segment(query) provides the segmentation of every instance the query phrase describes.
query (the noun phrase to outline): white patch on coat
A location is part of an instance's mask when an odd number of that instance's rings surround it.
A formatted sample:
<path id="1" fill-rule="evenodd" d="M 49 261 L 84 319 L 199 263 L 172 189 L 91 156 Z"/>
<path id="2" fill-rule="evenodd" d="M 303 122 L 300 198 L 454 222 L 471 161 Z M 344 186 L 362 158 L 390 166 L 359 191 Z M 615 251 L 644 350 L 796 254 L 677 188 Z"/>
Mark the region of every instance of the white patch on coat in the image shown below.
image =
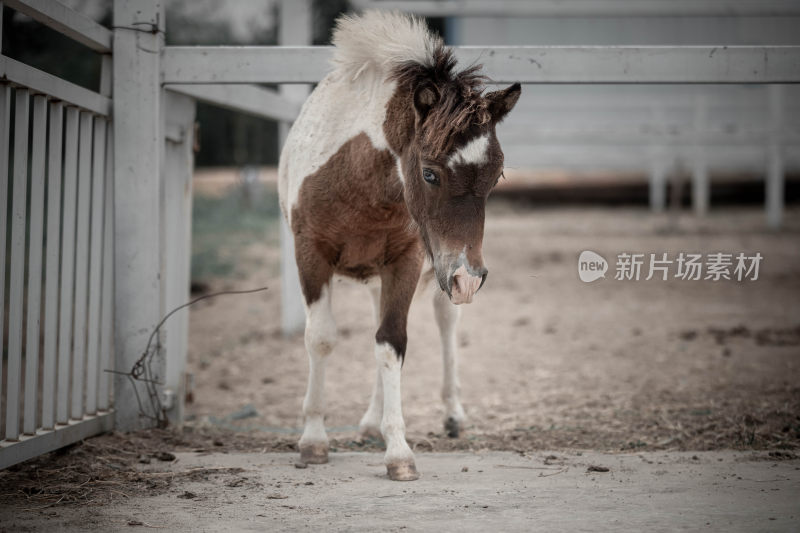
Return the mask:
<path id="1" fill-rule="evenodd" d="M 296 205 L 303 180 L 317 171 L 346 143 L 361 133 L 366 133 L 374 147 L 379 150 L 389 149 L 383 130 L 386 107 L 395 89 L 395 82 L 389 83 L 366 75 L 356 82 L 346 81 L 341 73 L 334 71 L 326 76 L 302 107 L 301 112 L 288 134 L 281 155 L 279 166 L 279 189 L 281 205 L 291 226 L 291 210 Z"/>
<path id="2" fill-rule="evenodd" d="M 401 362 L 395 349 L 387 342 L 375 344 L 375 357 L 381 373 L 384 397 L 383 406 L 383 415 L 381 423 L 381 429 L 386 445 L 385 463 L 388 465 L 413 461 L 414 457 L 412 452 L 405 439 L 405 426 L 402 411 L 401 388 Z"/>
<path id="3" fill-rule="evenodd" d="M 484 134 L 473 139 L 452 154 L 448 161 L 448 167 L 454 169 L 456 164 L 462 165 L 471 164 L 485 164 L 488 160 L 488 154 L 489 138 L 488 134 Z"/>
<path id="4" fill-rule="evenodd" d="M 387 104 L 395 91 L 396 83 L 387 81 L 387 77 L 395 67 L 409 61 L 432 65 L 434 51 L 441 43 L 440 39 L 431 34 L 420 20 L 410 16 L 380 11 L 370 11 L 361 16 L 341 18 L 332 40 L 336 47 L 332 62 L 335 69 L 323 79 L 304 104 L 288 135 L 281 154 L 279 166 L 279 190 L 281 207 L 291 227 L 291 211 L 296 203 L 303 180 L 321 167 L 347 142 L 362 132 L 366 134 L 375 148 L 381 150 L 389 149 L 383 130 Z"/>
<path id="5" fill-rule="evenodd" d="M 405 182 L 405 178 L 402 169 L 402 164 L 401 159 L 397 156 L 395 156 L 396 166 L 397 172 L 400 179 L 403 183 Z"/>

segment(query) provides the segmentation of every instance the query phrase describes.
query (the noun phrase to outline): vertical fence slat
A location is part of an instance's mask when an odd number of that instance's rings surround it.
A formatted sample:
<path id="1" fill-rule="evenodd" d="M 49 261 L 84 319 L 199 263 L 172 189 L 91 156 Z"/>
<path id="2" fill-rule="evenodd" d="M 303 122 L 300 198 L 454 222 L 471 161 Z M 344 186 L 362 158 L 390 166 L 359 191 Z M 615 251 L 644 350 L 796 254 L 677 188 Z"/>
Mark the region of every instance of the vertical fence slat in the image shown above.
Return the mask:
<path id="1" fill-rule="evenodd" d="M 101 117 L 95 118 L 93 159 L 92 176 L 91 223 L 89 281 L 89 300 L 87 356 L 86 381 L 86 413 L 95 414 L 97 410 L 97 403 L 100 325 L 102 249 L 104 182 L 106 120 Z"/>
<path id="2" fill-rule="evenodd" d="M 6 439 L 15 440 L 19 437 L 19 414 L 22 347 L 24 274 L 27 195 L 29 112 L 29 91 L 17 88 L 15 96 L 15 114 L 13 182 L 13 195 L 11 231 L 11 258 L 9 288 L 9 329 L 8 338 Z"/>
<path id="3" fill-rule="evenodd" d="M 779 229 L 782 223 L 784 204 L 784 190 L 785 156 L 782 141 L 784 106 L 784 90 L 782 85 L 773 84 L 767 87 L 770 131 L 767 152 L 768 162 L 765 189 L 766 211 L 768 228 Z"/>
<path id="4" fill-rule="evenodd" d="M 99 375 L 97 408 L 101 411 L 109 410 L 111 395 L 111 385 L 114 375 L 104 370 L 114 370 L 113 345 L 113 193 L 113 129 L 110 123 L 106 121 L 106 126 L 104 182 L 104 193 L 102 213 L 103 221 L 102 248 L 102 270 L 100 313 Z M 101 69 L 100 92 L 107 97 L 112 95 L 113 60 L 111 55 L 104 55 L 101 60 Z"/>
<path id="5" fill-rule="evenodd" d="M 84 395 L 86 352 L 87 291 L 88 271 L 90 198 L 91 185 L 92 115 L 87 112 L 81 112 L 78 169 L 78 202 L 76 240 L 75 275 L 75 296 L 73 342 L 73 360 L 71 418 L 80 420 L 84 414 Z"/>
<path id="6" fill-rule="evenodd" d="M 113 328 L 114 312 L 113 308 L 114 296 L 113 290 L 114 260 L 113 238 L 114 234 L 114 192 L 113 159 L 114 155 L 113 142 L 113 128 L 107 128 L 105 172 L 105 195 L 103 209 L 104 222 L 103 229 L 102 292 L 100 338 L 100 348 L 101 360 L 98 406 L 99 410 L 108 410 L 110 404 L 111 386 L 113 375 L 103 370 L 114 370 L 113 341 Z"/>
<path id="7" fill-rule="evenodd" d="M 711 184 L 710 183 L 708 164 L 708 153 L 711 148 L 709 144 L 706 144 L 705 137 L 709 131 L 708 120 L 708 102 L 705 95 L 699 95 L 695 97 L 694 112 L 694 130 L 698 138 L 695 142 L 693 157 L 693 169 L 692 173 L 693 183 L 692 201 L 694 210 L 697 215 L 706 215 L 709 209 Z"/>
<path id="8" fill-rule="evenodd" d="M 10 111 L 10 95 L 11 89 L 3 83 L 0 88 L 0 214 L 0 339 L 4 339 L 5 283 L 6 239 L 6 217 L 8 206 L 7 202 L 8 180 L 8 167 Z M 3 2 L 0 0 L 0 50 L 2 46 L 3 11 Z M 0 399 L 2 397 L 3 365 L 0 359 Z M 2 436 L 2 428 L 0 428 L 0 439 Z M 2 357 L 2 351 L 0 351 L 0 358 Z"/>
<path id="9" fill-rule="evenodd" d="M 181 134 L 170 136 L 165 142 L 163 190 L 163 220 L 164 264 L 163 285 L 165 309 L 173 309 L 188 301 L 190 280 L 189 263 L 186 259 L 189 254 L 190 232 L 191 188 L 193 157 L 193 128 L 195 117 L 195 103 L 193 99 L 185 96 L 167 92 L 165 96 L 165 118 L 168 129 L 177 131 Z M 165 374 L 163 379 L 164 391 L 171 403 L 167 407 L 167 418 L 174 423 L 181 423 L 184 409 L 186 353 L 186 340 L 188 336 L 188 313 L 181 313 L 168 321 L 163 328 L 165 336 L 166 360 Z"/>
<path id="10" fill-rule="evenodd" d="M 42 267 L 44 207 L 44 200 L 47 112 L 46 96 L 36 94 L 33 98 L 33 132 L 31 144 L 31 173 L 30 196 L 29 241 L 27 300 L 27 331 L 25 355 L 25 381 L 23 430 L 25 434 L 34 434 L 37 426 L 38 377 Z"/>
<path id="11" fill-rule="evenodd" d="M 77 169 L 79 122 L 79 110 L 68 106 L 66 117 L 64 168 L 62 240 L 59 316 L 58 363 L 58 382 L 56 404 L 56 423 L 67 424 L 69 415 L 69 387 L 72 340 L 72 320 L 74 277 L 75 232 L 77 185 Z"/>
<path id="12" fill-rule="evenodd" d="M 57 360 L 58 302 L 60 245 L 61 209 L 63 104 L 59 102 L 49 103 L 50 111 L 48 153 L 48 181 L 46 253 L 44 330 L 44 348 L 42 398 L 42 428 L 53 429 L 55 421 L 55 380 Z"/>
<path id="13" fill-rule="evenodd" d="M 10 106 L 12 89 L 6 85 L 0 85 L 0 192 L 2 192 L 0 203 L 3 213 L 0 217 L 0 338 L 4 338 L 5 286 L 6 248 L 6 215 L 8 207 L 8 199 L 6 195 L 8 190 L 10 127 L 11 110 Z M 0 396 L 2 396 L 2 385 L 3 371 L 2 364 L 0 364 Z"/>

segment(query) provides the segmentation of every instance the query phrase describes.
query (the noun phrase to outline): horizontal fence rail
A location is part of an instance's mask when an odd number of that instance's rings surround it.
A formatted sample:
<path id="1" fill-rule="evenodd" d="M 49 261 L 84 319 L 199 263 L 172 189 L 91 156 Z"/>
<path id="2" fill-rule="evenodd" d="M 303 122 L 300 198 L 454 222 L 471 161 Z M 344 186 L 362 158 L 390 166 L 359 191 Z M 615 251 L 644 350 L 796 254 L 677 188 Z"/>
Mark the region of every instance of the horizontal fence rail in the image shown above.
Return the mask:
<path id="1" fill-rule="evenodd" d="M 9 82 L 14 85 L 26 87 L 37 93 L 46 94 L 54 98 L 103 116 L 110 116 L 111 110 L 111 99 L 98 93 L 72 83 L 0 54 L 0 81 Z"/>
<path id="2" fill-rule="evenodd" d="M 648 129 L 633 127 L 605 126 L 577 128 L 548 128 L 520 125 L 503 125 L 498 130 L 498 137 L 505 143 L 534 145 L 571 143 L 576 145 L 593 144 L 608 146 L 635 145 L 678 145 L 693 146 L 700 144 L 707 146 L 738 146 L 765 145 L 771 140 L 772 132 L 766 129 L 745 129 L 733 132 L 721 128 L 698 131 L 688 127 L 658 125 Z M 795 131 L 781 136 L 781 142 L 785 145 L 800 146 L 800 132 Z"/>
<path id="3" fill-rule="evenodd" d="M 301 104 L 284 97 L 274 91 L 255 86 L 243 85 L 210 84 L 208 85 L 165 85 L 166 89 L 191 97 L 199 101 L 264 118 L 291 122 L 298 116 Z"/>
<path id="4" fill-rule="evenodd" d="M 432 17 L 471 16 L 496 17 L 644 17 L 663 16 L 667 17 L 704 16 L 721 17 L 744 16 L 800 16 L 800 5 L 794 0 L 649 0 L 642 1 L 620 0 L 412 0 L 351 0 L 352 5 L 360 9 L 401 10 Z"/>
<path id="5" fill-rule="evenodd" d="M 21 13 L 98 52 L 105 53 L 111 53 L 112 32 L 108 29 L 80 13 L 57 1 L 49 0 L 4 0 L 5 5 Z"/>
<path id="6" fill-rule="evenodd" d="M 800 83 L 800 46 L 516 46 L 476 47 L 454 47 L 461 66 L 482 63 L 487 74 L 495 83 L 634 84 L 650 83 L 671 84 L 755 84 Z M 330 69 L 331 47 L 177 47 L 165 47 L 162 63 L 163 82 L 178 84 L 232 83 L 318 83 Z"/>

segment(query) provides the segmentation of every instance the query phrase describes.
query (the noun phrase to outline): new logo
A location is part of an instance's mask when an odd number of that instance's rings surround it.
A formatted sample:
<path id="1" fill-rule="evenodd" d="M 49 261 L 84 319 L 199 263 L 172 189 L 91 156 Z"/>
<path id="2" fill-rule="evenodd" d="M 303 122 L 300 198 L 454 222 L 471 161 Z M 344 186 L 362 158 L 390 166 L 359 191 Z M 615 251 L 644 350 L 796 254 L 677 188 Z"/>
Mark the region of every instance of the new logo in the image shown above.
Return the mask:
<path id="1" fill-rule="evenodd" d="M 581 252 L 578 261 L 578 273 L 582 282 L 592 282 L 600 278 L 604 278 L 605 274 L 608 269 L 608 262 L 600 255 L 592 251 L 588 250 Z"/>

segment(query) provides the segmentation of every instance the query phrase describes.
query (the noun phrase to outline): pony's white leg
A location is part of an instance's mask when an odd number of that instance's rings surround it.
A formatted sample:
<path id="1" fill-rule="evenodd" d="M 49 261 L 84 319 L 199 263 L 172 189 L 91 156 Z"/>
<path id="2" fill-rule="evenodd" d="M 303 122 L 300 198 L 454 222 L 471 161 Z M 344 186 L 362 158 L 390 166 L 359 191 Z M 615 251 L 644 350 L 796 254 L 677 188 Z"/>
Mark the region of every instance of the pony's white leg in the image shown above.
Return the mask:
<path id="1" fill-rule="evenodd" d="M 414 456 L 405 438 L 405 426 L 402 411 L 401 388 L 401 373 L 402 359 L 390 343 L 386 342 L 377 342 L 375 350 L 375 355 L 382 379 L 384 396 L 383 401 L 383 415 L 381 423 L 381 432 L 386 443 L 385 463 L 389 477 L 393 480 L 400 481 L 408 481 L 418 479 Z"/>
<path id="2" fill-rule="evenodd" d="M 376 333 L 375 356 L 380 372 L 383 389 L 383 412 L 381 424 L 381 432 L 386 443 L 385 462 L 390 479 L 398 481 L 410 481 L 418 478 L 413 454 L 405 438 L 405 425 L 402 413 L 401 388 L 401 370 L 406 353 L 407 343 L 407 320 L 410 304 L 419 278 L 423 254 L 414 249 L 409 254 L 397 260 L 381 273 L 381 299 L 380 325 Z"/>
<path id="3" fill-rule="evenodd" d="M 433 301 L 436 320 L 440 332 L 443 361 L 443 377 L 442 398 L 445 409 L 445 420 L 444 427 L 449 437 L 456 438 L 462 428 L 466 417 L 459 398 L 460 386 L 458 371 L 457 341 L 456 339 L 457 327 L 461 311 L 460 307 L 451 303 L 444 292 L 436 290 Z"/>
<path id="4" fill-rule="evenodd" d="M 376 363 L 376 376 L 369 407 L 361 419 L 359 425 L 360 434 L 365 437 L 380 438 L 382 433 L 380 429 L 383 410 L 383 392 L 382 379 L 380 369 L 380 365 Z M 380 293 L 381 291 L 379 286 L 373 286 L 369 288 L 373 306 L 374 315 L 376 326 L 380 323 Z"/>
<path id="5" fill-rule="evenodd" d="M 304 431 L 299 443 L 302 462 L 315 464 L 326 463 L 328 459 L 328 440 L 324 425 L 324 412 L 325 406 L 324 385 L 326 358 L 332 351 L 336 342 L 336 327 L 331 310 L 330 282 L 322 287 L 319 299 L 306 306 L 305 344 L 309 357 L 310 366 L 307 392 L 303 404 L 303 410 L 305 421 Z"/>

